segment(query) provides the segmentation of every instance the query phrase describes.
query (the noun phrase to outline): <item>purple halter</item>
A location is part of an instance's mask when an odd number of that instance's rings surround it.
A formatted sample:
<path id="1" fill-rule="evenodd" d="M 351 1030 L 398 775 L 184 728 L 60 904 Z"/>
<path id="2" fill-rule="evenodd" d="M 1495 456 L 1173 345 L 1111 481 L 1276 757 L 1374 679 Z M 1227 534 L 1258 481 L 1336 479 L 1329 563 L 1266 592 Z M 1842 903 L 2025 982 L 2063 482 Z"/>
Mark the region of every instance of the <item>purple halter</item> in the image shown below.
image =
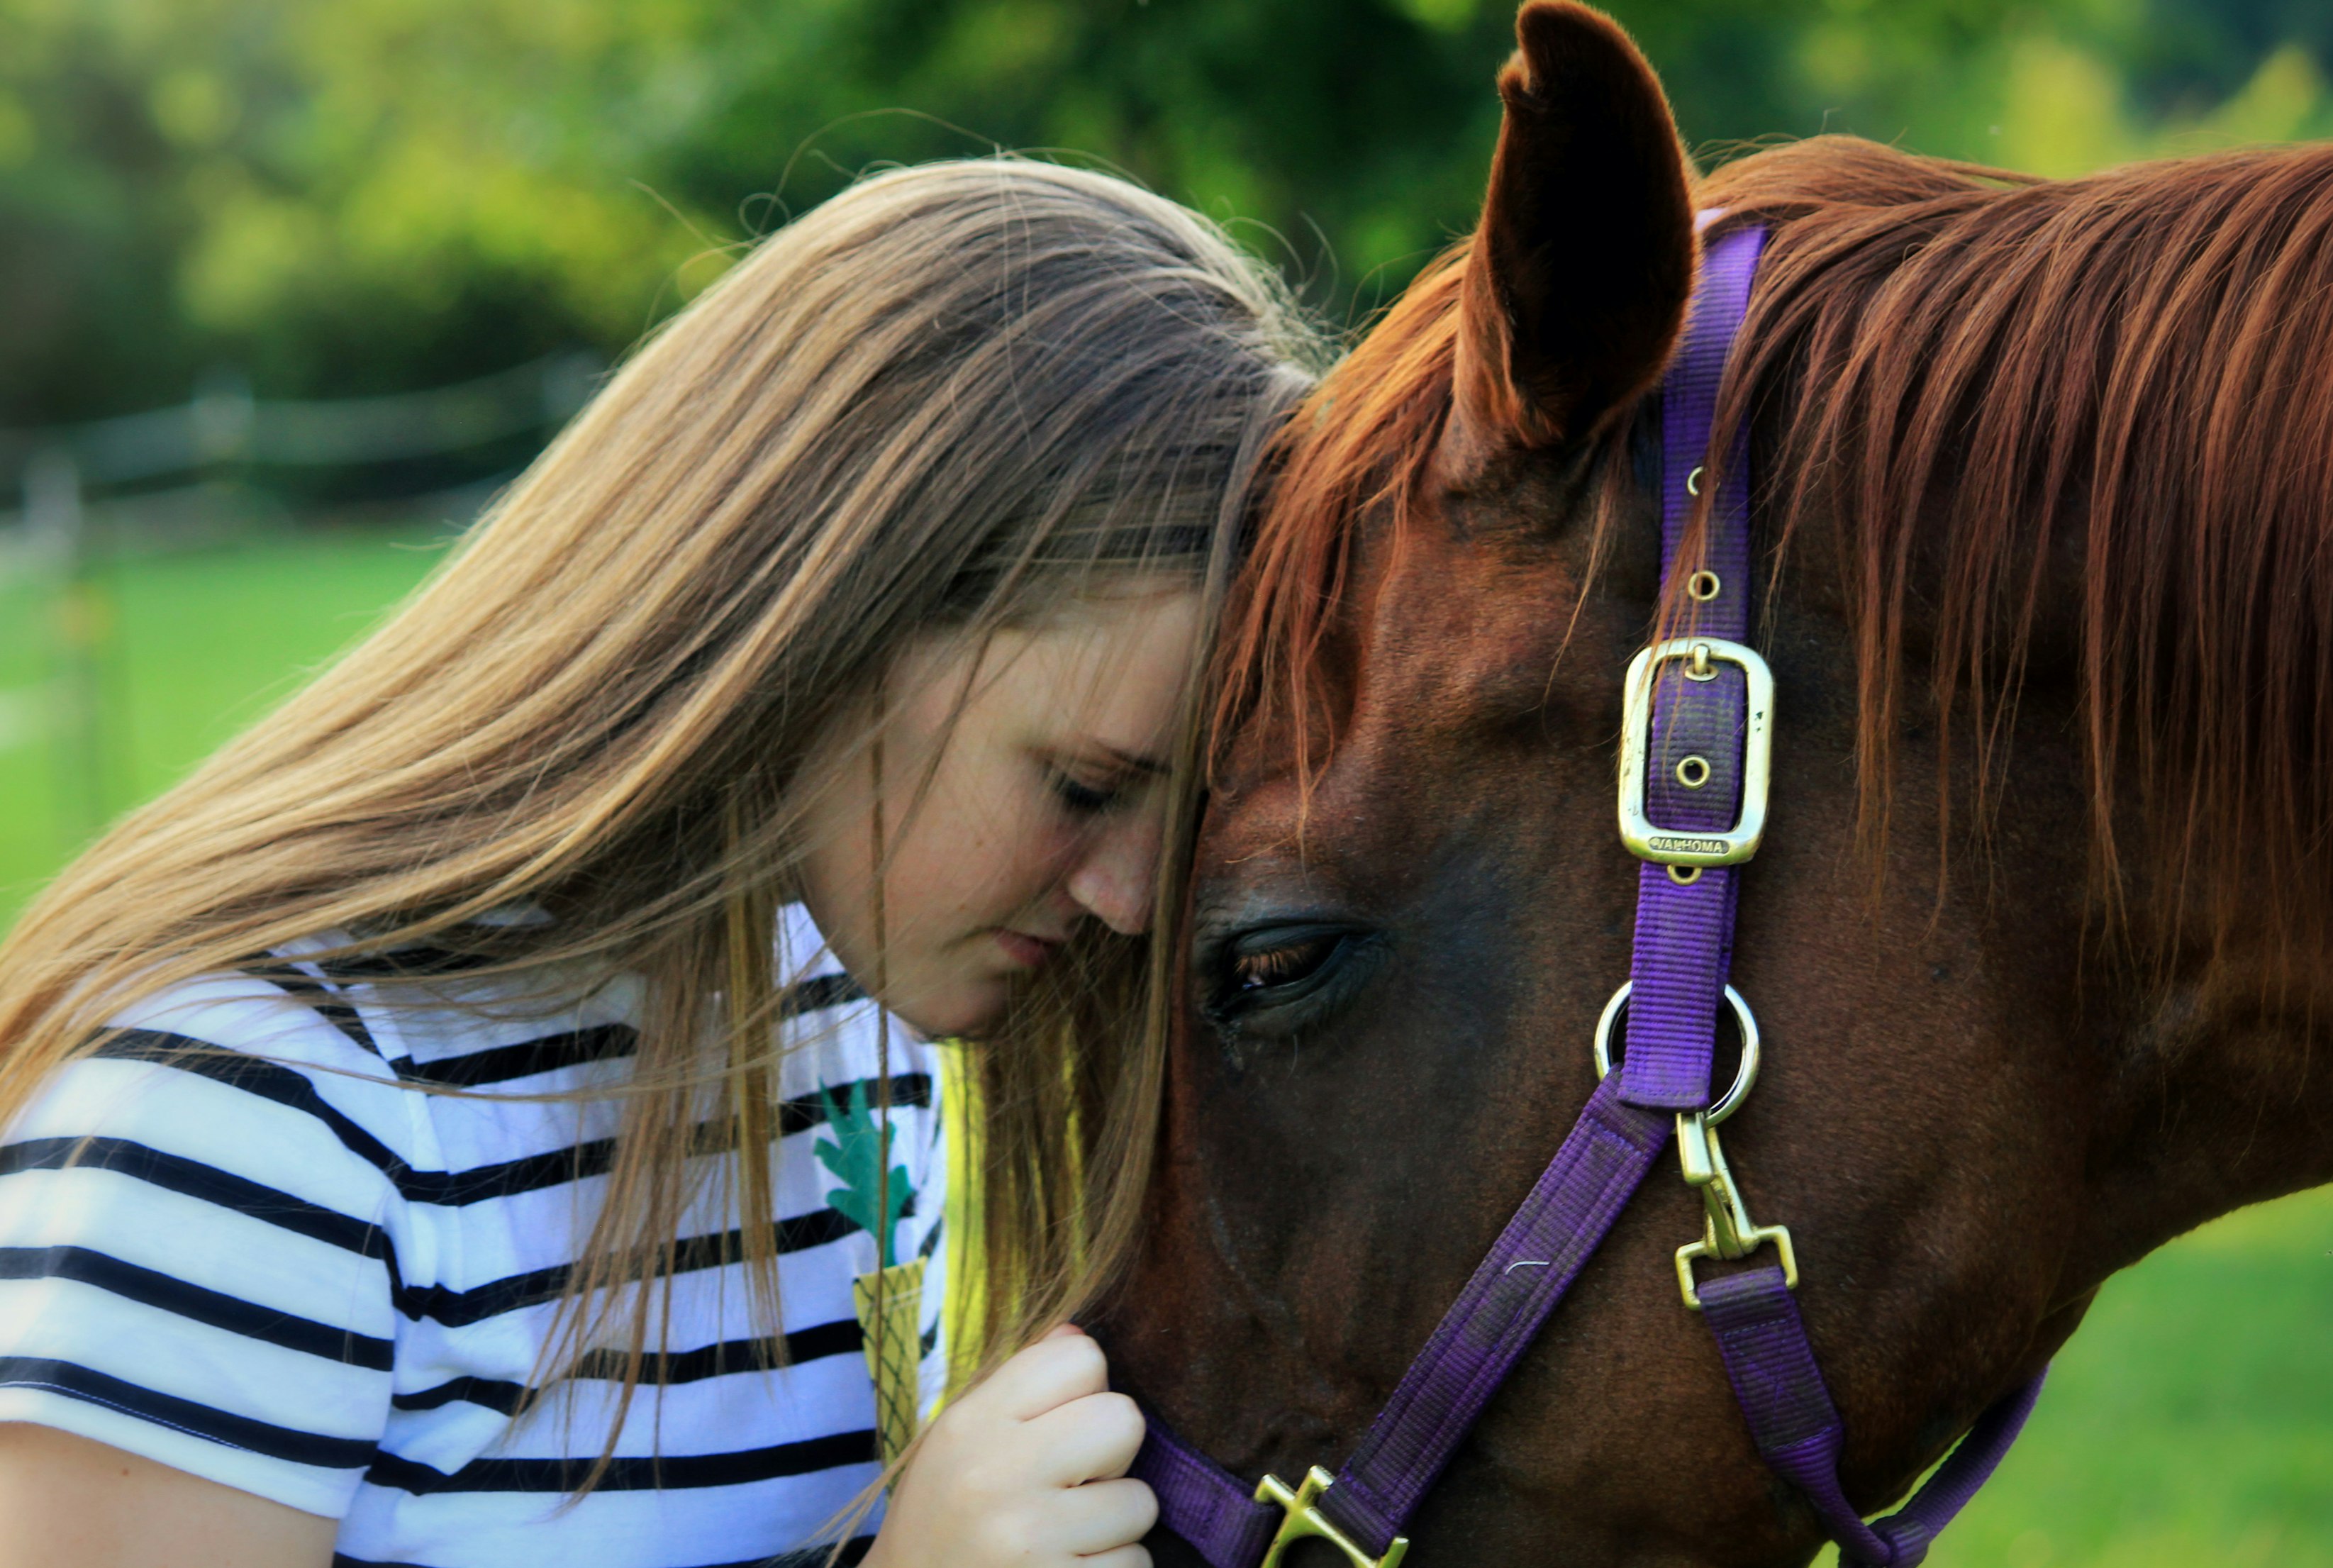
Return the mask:
<path id="1" fill-rule="evenodd" d="M 1678 558 L 1700 489 L 1719 389 L 1765 236 L 1748 226 L 1723 236 L 1707 248 L 1685 340 L 1663 383 L 1663 580 L 1683 582 L 1693 610 L 1688 635 L 1648 648 L 1631 667 L 1619 807 L 1623 838 L 1642 865 L 1631 979 L 1606 1009 L 1597 1038 L 1599 1072 L 1608 1069 L 1608 1037 L 1625 1015 L 1626 1061 L 1603 1078 L 1561 1146 L 1339 1473 L 1315 1467 L 1298 1488 L 1268 1476 L 1253 1490 L 1153 1419 L 1131 1473 L 1154 1487 L 1163 1525 L 1190 1542 L 1214 1568 L 1273 1568 L 1294 1540 L 1324 1537 L 1357 1568 L 1397 1568 L 1409 1544 L 1399 1533 L 1674 1136 L 1686 1179 L 1704 1197 L 1705 1233 L 1677 1254 L 1684 1301 L 1706 1317 L 1755 1445 L 1769 1466 L 1800 1488 L 1855 1568 L 1912 1568 L 2003 1457 L 2040 1393 L 2040 1378 L 1986 1409 L 1950 1456 L 1898 1514 L 1868 1525 L 1844 1495 L 1837 1472 L 1844 1432 L 1791 1295 L 1798 1272 L 1787 1229 L 1752 1222 L 1714 1130 L 1755 1082 L 1759 1043 L 1750 1009 L 1728 986 L 1738 865 L 1754 853 L 1764 814 L 1771 679 L 1747 647 L 1750 572 L 1748 435 L 1737 433 L 1710 505 L 1702 555 L 1690 564 Z M 1733 1088 L 1713 1107 L 1709 1086 L 1720 1001 L 1734 1009 L 1743 1037 L 1743 1066 Z M 1749 1258 L 1770 1247 L 1779 1258 L 1696 1282 L 1698 1260 Z"/>

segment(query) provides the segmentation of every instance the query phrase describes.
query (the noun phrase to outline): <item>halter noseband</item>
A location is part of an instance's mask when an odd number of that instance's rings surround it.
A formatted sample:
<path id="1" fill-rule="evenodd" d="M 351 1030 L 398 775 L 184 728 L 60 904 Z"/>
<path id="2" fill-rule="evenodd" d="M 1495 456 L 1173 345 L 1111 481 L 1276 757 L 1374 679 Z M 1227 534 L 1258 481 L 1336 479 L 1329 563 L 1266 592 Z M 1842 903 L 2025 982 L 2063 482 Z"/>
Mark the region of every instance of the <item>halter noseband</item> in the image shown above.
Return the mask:
<path id="1" fill-rule="evenodd" d="M 1674 1135 L 1685 1179 L 1704 1198 L 1704 1232 L 1675 1254 L 1683 1303 L 1706 1318 L 1759 1453 L 1807 1497 L 1848 1566 L 1912 1568 L 2005 1455 L 2040 1393 L 2039 1377 L 1991 1407 L 1903 1510 L 1869 1525 L 1846 1498 L 1837 1472 L 1844 1432 L 1791 1294 L 1799 1275 L 1788 1228 L 1752 1221 L 1715 1130 L 1755 1083 L 1762 1044 L 1749 1005 L 1728 984 L 1739 865 L 1753 855 L 1765 825 L 1772 679 L 1746 638 L 1751 580 L 1748 432 L 1737 430 L 1708 507 L 1701 553 L 1688 565 L 1679 556 L 1700 494 L 1720 383 L 1746 307 L 1765 232 L 1747 226 L 1720 236 L 1705 251 L 1687 332 L 1663 384 L 1662 575 L 1690 601 L 1689 633 L 1642 650 L 1627 670 L 1619 801 L 1620 836 L 1641 865 L 1632 974 L 1606 1007 L 1594 1041 L 1599 1082 L 1567 1138 L 1339 1473 L 1314 1467 L 1296 1488 L 1270 1475 L 1253 1491 L 1153 1418 L 1131 1472 L 1155 1489 L 1162 1525 L 1192 1544 L 1214 1568 L 1274 1568 L 1293 1541 L 1322 1537 L 1358 1568 L 1397 1568 L 1409 1545 L 1401 1530 Z M 1735 1084 L 1713 1106 L 1708 1095 L 1720 1000 L 1733 1013 L 1743 1046 Z M 1771 1249 L 1771 1259 L 1703 1279 L 1696 1264 L 1750 1259 Z M 1609 1049 L 1616 1030 L 1627 1044 L 1616 1072 Z"/>

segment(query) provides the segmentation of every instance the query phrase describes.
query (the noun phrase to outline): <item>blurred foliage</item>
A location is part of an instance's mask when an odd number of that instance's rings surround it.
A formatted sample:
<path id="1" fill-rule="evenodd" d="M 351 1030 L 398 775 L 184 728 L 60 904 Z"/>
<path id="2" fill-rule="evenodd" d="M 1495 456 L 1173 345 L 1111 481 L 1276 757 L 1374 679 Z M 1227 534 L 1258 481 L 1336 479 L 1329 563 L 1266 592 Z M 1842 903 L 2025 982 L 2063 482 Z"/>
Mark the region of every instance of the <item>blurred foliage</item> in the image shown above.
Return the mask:
<path id="1" fill-rule="evenodd" d="M 734 249 L 872 165 L 1011 146 L 1093 158 L 1227 220 L 1302 278 L 1333 316 L 1378 302 L 1472 216 L 1498 114 L 1490 79 L 1512 43 L 1510 0 L 0 0 L 0 426 L 87 418 L 179 399 L 206 366 L 240 365 L 264 395 L 336 395 L 437 383 L 580 342 L 612 354 L 717 273 Z M 1916 148 L 2063 175 L 2138 156 L 2333 130 L 2333 10 L 2318 0 L 1617 0 L 1615 7 L 1666 74 L 1688 138 L 1704 149 L 1754 136 L 1848 129 Z"/>

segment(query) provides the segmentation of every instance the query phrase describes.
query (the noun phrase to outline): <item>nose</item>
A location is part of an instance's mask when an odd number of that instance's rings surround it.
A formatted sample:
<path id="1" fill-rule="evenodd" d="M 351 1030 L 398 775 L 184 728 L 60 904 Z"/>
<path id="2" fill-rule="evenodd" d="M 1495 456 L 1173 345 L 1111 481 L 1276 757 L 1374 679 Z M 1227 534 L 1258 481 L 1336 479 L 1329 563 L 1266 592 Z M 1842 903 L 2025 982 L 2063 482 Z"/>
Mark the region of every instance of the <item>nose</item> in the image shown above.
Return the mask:
<path id="1" fill-rule="evenodd" d="M 1095 836 L 1089 852 L 1073 867 L 1063 886 L 1073 903 L 1122 935 L 1138 935 L 1149 928 L 1155 899 L 1161 823 L 1147 814 L 1112 826 Z"/>

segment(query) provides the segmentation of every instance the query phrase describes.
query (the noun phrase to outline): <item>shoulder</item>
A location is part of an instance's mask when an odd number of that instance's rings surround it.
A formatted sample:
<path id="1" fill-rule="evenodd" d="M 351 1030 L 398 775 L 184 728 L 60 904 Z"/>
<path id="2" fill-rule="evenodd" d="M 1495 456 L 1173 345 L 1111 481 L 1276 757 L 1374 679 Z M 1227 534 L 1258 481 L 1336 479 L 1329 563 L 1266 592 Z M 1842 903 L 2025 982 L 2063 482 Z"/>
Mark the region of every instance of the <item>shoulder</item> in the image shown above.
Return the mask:
<path id="1" fill-rule="evenodd" d="M 593 1081 L 622 1071 L 636 1044 L 637 986 L 622 976 L 591 984 L 571 970 L 514 977 L 437 971 L 433 956 L 407 950 L 378 958 L 339 957 L 345 945 L 329 934 L 157 992 L 115 1012 L 95 1049 L 57 1073 L 6 1130 L 11 1142 L 103 1135 L 165 1148 L 194 1140 L 240 1164 L 308 1166 L 352 1160 L 399 1189 L 438 1161 L 432 1092 L 506 1085 L 523 1094 L 591 1089 Z"/>
<path id="2" fill-rule="evenodd" d="M 116 1012 L 94 1049 L 59 1070 L 6 1128 L 12 1169 L 69 1154 L 81 1164 L 110 1150 L 197 1159 L 207 1166 L 302 1183 L 331 1170 L 386 1178 L 403 1165 L 407 1117 L 394 1072 L 367 1035 L 363 1021 L 294 966 L 272 958 L 170 986 Z"/>
<path id="3" fill-rule="evenodd" d="M 235 971 L 174 986 L 120 1013 L 97 1050 L 56 1072 L 13 1121 L 0 1142 L 0 1419 L 51 1426 L 310 1513 L 338 1515 L 354 1493 L 386 1415 L 395 1340 L 393 1219 L 404 1162 L 400 1090 L 379 1056 L 265 976 Z"/>

